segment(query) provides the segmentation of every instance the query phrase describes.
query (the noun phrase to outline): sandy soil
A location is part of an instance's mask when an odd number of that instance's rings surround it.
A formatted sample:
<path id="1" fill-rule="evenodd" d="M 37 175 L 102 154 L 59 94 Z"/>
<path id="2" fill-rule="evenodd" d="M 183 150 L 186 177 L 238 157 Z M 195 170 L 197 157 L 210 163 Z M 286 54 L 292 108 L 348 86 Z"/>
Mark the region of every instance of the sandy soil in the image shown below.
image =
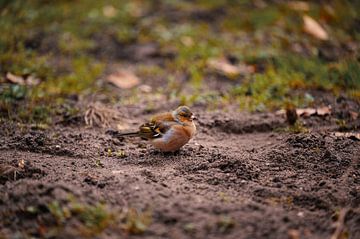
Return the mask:
<path id="1" fill-rule="evenodd" d="M 127 237 L 136 238 L 330 238 L 337 229 L 343 227 L 341 238 L 360 238 L 360 145 L 358 140 L 333 135 L 340 128 L 335 122 L 336 115 L 347 113 L 334 102 L 332 116 L 314 116 L 301 119 L 309 129 L 309 133 L 292 134 L 279 129 L 286 127 L 284 117 L 272 113 L 254 114 L 241 113 L 205 112 L 200 106 L 193 109 L 200 118 L 197 122 L 198 130 L 196 137 L 177 153 L 165 154 L 158 152 L 139 139 L 134 138 L 126 139 L 112 137 L 107 128 L 87 128 L 80 118 L 65 124 L 59 124 L 49 129 L 11 124 L 1 125 L 0 152 L 1 173 L 0 182 L 0 238 L 25 238 L 36 237 L 59 238 L 82 237 L 111 238 Z M 74 201 L 86 205 L 96 205 L 100 202 L 104 204 L 107 212 L 115 215 L 111 223 L 96 232 L 84 231 L 84 220 L 73 212 L 70 216 L 65 213 L 61 221 L 48 206 L 56 200 L 63 207 Z M 120 119 L 122 124 L 134 128 L 151 115 L 139 107 L 123 107 L 116 110 L 128 117 Z M 136 210 L 144 217 L 152 219 L 143 230 L 137 226 L 123 227 L 130 218 L 117 217 L 125 211 Z M 151 113 L 161 112 L 167 107 L 162 107 Z M 359 118 L 352 123 L 359 128 Z M 353 110 L 360 109 L 355 105 Z"/>

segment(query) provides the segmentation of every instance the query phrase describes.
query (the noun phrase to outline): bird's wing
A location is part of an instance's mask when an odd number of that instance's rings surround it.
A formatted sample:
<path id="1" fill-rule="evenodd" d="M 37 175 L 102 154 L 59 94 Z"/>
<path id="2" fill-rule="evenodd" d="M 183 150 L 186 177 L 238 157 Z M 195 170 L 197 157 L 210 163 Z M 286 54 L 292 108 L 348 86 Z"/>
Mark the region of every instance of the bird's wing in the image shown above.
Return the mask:
<path id="1" fill-rule="evenodd" d="M 161 113 L 156 115 L 151 118 L 151 121 L 158 122 L 166 121 L 169 122 L 175 121 L 175 120 L 172 114 L 170 113 Z"/>
<path id="2" fill-rule="evenodd" d="M 173 118 L 170 114 L 162 114 L 154 117 L 148 122 L 140 126 L 139 130 L 139 134 L 141 138 L 148 139 L 159 138 L 167 132 L 171 127 L 172 126 L 178 124 Z"/>

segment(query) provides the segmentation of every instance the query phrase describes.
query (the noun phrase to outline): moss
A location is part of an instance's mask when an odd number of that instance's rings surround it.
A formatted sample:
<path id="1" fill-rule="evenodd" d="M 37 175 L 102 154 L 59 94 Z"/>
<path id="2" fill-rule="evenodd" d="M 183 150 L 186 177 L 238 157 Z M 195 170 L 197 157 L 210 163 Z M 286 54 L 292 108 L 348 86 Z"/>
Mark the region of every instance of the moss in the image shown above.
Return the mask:
<path id="1" fill-rule="evenodd" d="M 115 216 L 104 204 L 98 203 L 92 205 L 88 204 L 80 203 L 71 195 L 68 202 L 64 204 L 58 201 L 54 201 L 48 204 L 47 207 L 49 211 L 54 218 L 57 224 L 60 228 L 66 227 L 69 221 L 75 218 L 81 222 L 77 226 L 77 233 L 80 235 L 89 237 L 90 236 L 94 236 L 99 234 L 107 228 L 112 226 L 115 221 Z"/>

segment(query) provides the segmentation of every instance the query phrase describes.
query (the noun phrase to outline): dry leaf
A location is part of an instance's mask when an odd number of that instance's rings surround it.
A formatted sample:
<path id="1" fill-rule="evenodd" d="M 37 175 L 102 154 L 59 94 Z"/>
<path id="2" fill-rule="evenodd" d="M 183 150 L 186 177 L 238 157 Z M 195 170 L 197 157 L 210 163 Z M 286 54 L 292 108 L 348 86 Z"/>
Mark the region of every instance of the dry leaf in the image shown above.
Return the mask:
<path id="1" fill-rule="evenodd" d="M 303 30 L 307 33 L 318 39 L 323 40 L 328 40 L 328 38 L 329 38 L 327 33 L 324 29 L 319 23 L 309 16 L 308 15 L 304 15 L 303 17 L 304 25 Z"/>
<path id="2" fill-rule="evenodd" d="M 317 115 L 322 116 L 330 115 L 331 113 L 331 108 L 329 107 L 324 106 L 326 107 L 317 108 L 316 113 L 317 111 Z"/>
<path id="3" fill-rule="evenodd" d="M 277 111 L 276 110 L 275 115 L 279 115 L 279 116 L 283 115 L 287 114 L 286 113 L 285 109 L 282 109 Z"/>
<path id="4" fill-rule="evenodd" d="M 23 77 L 22 76 L 18 76 L 13 74 L 9 72 L 6 75 L 6 79 L 12 83 L 21 85 L 25 85 L 25 81 Z"/>
<path id="5" fill-rule="evenodd" d="M 103 7 L 103 15 L 106 17 L 111 18 L 115 16 L 116 16 L 117 12 L 117 10 L 111 5 L 107 5 Z"/>
<path id="6" fill-rule="evenodd" d="M 38 85 L 40 83 L 40 79 L 36 78 L 35 76 L 31 75 L 25 78 L 22 76 L 18 76 L 13 74 L 9 72 L 6 75 L 6 79 L 12 83 L 22 85 Z"/>
<path id="7" fill-rule="evenodd" d="M 144 85 L 140 85 L 138 88 L 141 92 L 146 93 L 150 93 L 152 91 L 152 87 L 148 85 L 142 84 Z"/>
<path id="8" fill-rule="evenodd" d="M 194 42 L 192 38 L 188 36 L 182 36 L 184 37 L 180 37 L 182 38 L 180 39 L 183 44 L 188 47 L 189 47 L 193 46 Z"/>
<path id="9" fill-rule="evenodd" d="M 290 229 L 288 232 L 288 234 L 290 239 L 300 239 L 300 233 L 299 231 L 294 229 Z"/>
<path id="10" fill-rule="evenodd" d="M 121 131 L 128 130 L 129 130 L 130 126 L 129 125 L 125 123 L 120 123 L 122 124 L 117 124 L 116 126 L 117 130 Z"/>
<path id="11" fill-rule="evenodd" d="M 40 83 L 40 79 L 35 77 L 36 76 L 31 75 L 27 77 L 26 80 L 26 84 L 29 85 L 38 85 Z"/>
<path id="12" fill-rule="evenodd" d="M 107 81 L 111 82 L 113 84 L 118 87 L 122 89 L 129 89 L 134 87 L 140 83 L 140 79 L 132 72 L 127 70 L 118 70 L 118 71 L 112 74 L 107 77 Z"/>
<path id="13" fill-rule="evenodd" d="M 309 11 L 310 8 L 309 3 L 302 1 L 292 1 L 288 3 L 288 7 L 291 9 L 299 11 Z"/>
<path id="14" fill-rule="evenodd" d="M 360 133 L 346 132 L 335 132 L 334 136 L 335 135 L 337 137 L 344 137 L 355 140 L 360 140 Z"/>
<path id="15" fill-rule="evenodd" d="M 21 159 L 18 164 L 18 167 L 22 169 L 25 167 L 25 161 L 22 159 Z"/>
<path id="16" fill-rule="evenodd" d="M 231 77 L 236 76 L 242 74 L 246 75 L 244 74 L 254 73 L 255 71 L 255 67 L 253 66 L 241 64 L 236 65 L 232 64 L 227 60 L 225 58 L 221 58 L 219 59 L 213 59 L 208 62 L 208 66 L 218 72 L 227 76 Z"/>
<path id="17" fill-rule="evenodd" d="M 326 107 L 321 107 L 316 109 L 314 108 L 304 108 L 296 109 L 296 113 L 298 116 L 307 117 L 315 115 L 324 116 L 331 114 L 331 107 L 330 107 L 324 106 Z M 282 109 L 275 112 L 276 115 L 284 115 L 287 113 L 286 110 Z"/>
<path id="18" fill-rule="evenodd" d="M 299 116 L 303 116 L 306 117 L 311 116 L 316 114 L 316 109 L 312 108 L 306 108 L 302 109 L 297 109 L 296 111 Z"/>

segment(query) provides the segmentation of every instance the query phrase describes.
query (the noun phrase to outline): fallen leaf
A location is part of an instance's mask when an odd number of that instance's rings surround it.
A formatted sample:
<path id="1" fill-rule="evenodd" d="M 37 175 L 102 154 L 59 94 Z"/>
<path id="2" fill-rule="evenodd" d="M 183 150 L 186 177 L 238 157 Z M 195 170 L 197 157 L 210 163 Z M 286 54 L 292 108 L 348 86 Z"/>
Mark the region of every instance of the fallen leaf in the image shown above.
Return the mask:
<path id="1" fill-rule="evenodd" d="M 40 83 L 40 79 L 35 77 L 36 76 L 31 75 L 27 77 L 26 80 L 26 85 L 38 85 Z"/>
<path id="2" fill-rule="evenodd" d="M 346 132 L 336 132 L 333 134 L 337 137 L 343 137 L 355 140 L 360 140 L 360 133 Z"/>
<path id="3" fill-rule="evenodd" d="M 304 15 L 303 18 L 304 24 L 303 28 L 305 32 L 309 34 L 318 39 L 323 40 L 328 40 L 328 38 L 329 38 L 327 33 L 324 29 L 319 23 L 309 16 L 308 15 Z"/>
<path id="4" fill-rule="evenodd" d="M 122 89 L 129 89 L 134 87 L 140 83 L 140 79 L 132 72 L 127 70 L 118 70 L 118 71 L 112 74 L 107 77 L 107 81 L 111 82 L 113 84 L 118 87 Z"/>
<path id="5" fill-rule="evenodd" d="M 325 116 L 331 114 L 331 108 L 326 106 L 325 107 L 317 108 L 316 112 L 317 114 L 317 115 L 321 116 Z"/>
<path id="6" fill-rule="evenodd" d="M 148 85 L 142 84 L 144 85 L 140 85 L 138 88 L 141 92 L 146 93 L 150 93 L 152 91 L 152 87 Z"/>
<path id="7" fill-rule="evenodd" d="M 107 5 L 103 7 L 103 15 L 106 17 L 111 18 L 115 16 L 116 16 L 117 12 L 117 10 L 111 5 Z"/>
<path id="8" fill-rule="evenodd" d="M 182 38 L 180 39 L 182 43 L 183 44 L 188 47 L 189 47 L 193 46 L 194 42 L 192 38 L 188 36 L 182 36 L 184 37 L 180 37 Z"/>
<path id="9" fill-rule="evenodd" d="M 300 1 L 292 1 L 288 3 L 288 7 L 291 9 L 299 11 L 309 11 L 310 9 L 309 3 L 308 2 Z"/>
<path id="10" fill-rule="evenodd" d="M 23 77 L 22 76 L 18 76 L 13 74 L 9 72 L 6 75 L 6 79 L 12 83 L 21 85 L 25 85 L 25 81 Z"/>
<path id="11" fill-rule="evenodd" d="M 12 83 L 14 84 L 23 85 L 29 85 L 33 86 L 34 85 L 38 85 L 40 83 L 40 79 L 39 79 L 32 75 L 30 75 L 25 78 L 22 76 L 18 76 L 13 74 L 9 72 L 6 75 L 6 79 Z"/>
<path id="12" fill-rule="evenodd" d="M 277 111 L 276 110 L 275 115 L 280 115 L 278 116 L 282 115 L 285 115 L 286 113 L 285 109 L 282 109 Z"/>
<path id="13" fill-rule="evenodd" d="M 297 109 L 296 111 L 299 116 L 303 116 L 306 117 L 310 116 L 315 115 L 317 111 L 315 110 L 317 109 L 311 108 L 305 108 L 301 109 Z"/>
<path id="14" fill-rule="evenodd" d="M 289 231 L 288 229 L 288 234 L 290 239 L 300 239 L 300 233 L 299 231 L 294 229 L 290 229 Z"/>
<path id="15" fill-rule="evenodd" d="M 241 74 L 245 75 L 247 74 L 254 73 L 255 71 L 255 67 L 250 65 L 240 64 L 234 65 L 236 64 L 231 64 L 229 61 L 224 58 L 219 58 L 221 59 L 213 59 L 209 60 L 208 64 L 209 68 L 210 68 L 226 76 L 232 77 L 237 76 Z"/>
<path id="16" fill-rule="evenodd" d="M 296 113 L 298 116 L 307 117 L 315 115 L 324 116 L 331 114 L 331 107 L 325 106 L 326 107 L 314 108 L 302 108 L 296 109 Z M 287 111 L 284 109 L 282 109 L 275 112 L 276 115 L 283 115 L 287 114 Z"/>
<path id="17" fill-rule="evenodd" d="M 131 127 L 127 124 L 123 123 L 121 124 L 117 124 L 116 126 L 117 130 L 122 131 L 127 130 Z"/>
<path id="18" fill-rule="evenodd" d="M 22 169 L 25 167 L 25 161 L 22 159 L 21 159 L 18 164 L 18 167 Z"/>

